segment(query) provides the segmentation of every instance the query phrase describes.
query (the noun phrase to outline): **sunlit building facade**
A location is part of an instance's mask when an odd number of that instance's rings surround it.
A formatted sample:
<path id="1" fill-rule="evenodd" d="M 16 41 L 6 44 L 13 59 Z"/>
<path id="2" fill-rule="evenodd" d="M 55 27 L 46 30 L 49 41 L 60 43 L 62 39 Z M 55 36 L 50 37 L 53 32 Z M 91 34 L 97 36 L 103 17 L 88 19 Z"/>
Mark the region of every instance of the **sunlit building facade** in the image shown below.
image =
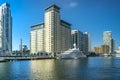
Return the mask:
<path id="1" fill-rule="evenodd" d="M 44 51 L 44 24 L 42 23 L 43 24 L 39 24 L 31 26 L 30 37 L 30 52 L 33 53 L 37 53 L 43 51 Z"/>
<path id="2" fill-rule="evenodd" d="M 0 52 L 3 53 L 8 53 L 12 52 L 12 18 L 11 14 L 10 5 L 7 3 L 5 3 L 1 5 L 0 8 Z"/>
<path id="3" fill-rule="evenodd" d="M 45 45 L 45 51 L 49 53 L 54 53 L 62 51 L 61 50 L 61 34 L 62 32 L 61 31 L 62 27 L 60 25 L 60 16 L 59 12 L 60 8 L 59 7 L 55 5 L 53 5 L 49 6 L 49 7 L 45 9 L 45 22 L 44 20 L 45 24 L 45 43 L 44 41 Z"/>
<path id="4" fill-rule="evenodd" d="M 108 54 L 109 52 L 109 46 L 107 45 L 103 45 L 95 47 L 94 48 L 94 52 L 97 54 Z"/>
<path id="5" fill-rule="evenodd" d="M 30 44 L 31 48 L 30 46 L 31 53 L 36 53 L 40 51 L 44 51 L 50 54 L 52 54 L 53 57 L 56 53 L 60 53 L 65 51 L 71 48 L 71 24 L 63 20 L 61 20 L 60 15 L 60 8 L 54 4 L 50 6 L 45 9 L 44 22 L 44 24 L 36 25 L 35 25 L 31 27 L 30 38 L 31 38 L 30 40 Z M 41 26 L 43 27 L 40 27 Z"/>
<path id="6" fill-rule="evenodd" d="M 114 40 L 112 38 L 112 32 L 110 31 L 104 31 L 103 34 L 103 43 L 104 45 L 108 45 L 109 47 L 109 53 L 113 53 L 114 47 Z"/>

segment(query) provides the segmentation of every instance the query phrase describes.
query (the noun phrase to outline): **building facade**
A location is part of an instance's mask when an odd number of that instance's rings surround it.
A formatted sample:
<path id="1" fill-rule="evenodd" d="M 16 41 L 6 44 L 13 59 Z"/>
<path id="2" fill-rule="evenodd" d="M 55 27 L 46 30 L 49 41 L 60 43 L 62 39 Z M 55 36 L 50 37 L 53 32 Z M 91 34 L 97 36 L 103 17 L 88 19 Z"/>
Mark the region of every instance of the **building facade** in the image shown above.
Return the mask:
<path id="1" fill-rule="evenodd" d="M 49 53 L 54 53 L 62 51 L 61 50 L 61 29 L 62 29 L 60 25 L 60 13 L 59 12 L 60 8 L 59 7 L 55 5 L 53 5 L 49 6 L 49 7 L 45 9 L 45 22 L 44 20 L 45 26 L 45 43 L 44 41 L 45 45 L 45 51 Z"/>
<path id="2" fill-rule="evenodd" d="M 83 52 L 83 53 L 87 55 L 90 49 L 91 44 L 90 46 L 91 42 L 90 41 L 90 34 L 87 32 L 81 32 L 78 30 L 72 30 L 71 33 L 72 40 L 72 44 L 76 44 L 76 47 L 80 49 L 79 50 Z"/>
<path id="3" fill-rule="evenodd" d="M 73 44 L 76 44 L 76 48 L 79 48 L 82 52 L 83 48 L 82 50 L 83 42 L 83 33 L 78 30 L 73 30 L 71 31 L 72 43 L 72 47 L 73 49 Z"/>
<path id="4" fill-rule="evenodd" d="M 61 39 L 62 40 L 61 43 L 61 52 L 63 52 L 71 48 L 72 44 L 71 46 L 71 27 L 70 26 L 72 25 L 67 22 L 63 20 L 61 20 L 61 28 L 62 26 L 61 33 L 62 31 L 61 36 L 62 36 Z"/>
<path id="5" fill-rule="evenodd" d="M 108 54 L 109 52 L 109 46 L 107 45 L 101 45 L 101 53 Z"/>
<path id="6" fill-rule="evenodd" d="M 39 52 L 44 51 L 44 24 L 42 23 L 43 24 L 39 24 L 31 26 L 30 37 L 30 51 L 31 53 L 35 53 Z"/>
<path id="7" fill-rule="evenodd" d="M 5 3 L 1 5 L 0 8 L 0 52 L 3 53 L 8 53 L 12 52 L 12 18 L 11 14 L 10 5 L 7 3 Z"/>
<path id="8" fill-rule="evenodd" d="M 103 45 L 108 45 L 109 47 L 109 53 L 113 53 L 114 47 L 114 40 L 112 38 L 112 32 L 110 31 L 104 31 L 103 34 Z"/>
<path id="9" fill-rule="evenodd" d="M 100 54 L 101 52 L 101 47 L 99 45 L 98 47 L 94 47 L 94 50 L 95 54 Z"/>
<path id="10" fill-rule="evenodd" d="M 30 41 L 30 49 L 31 53 L 36 53 L 42 51 L 44 51 L 50 54 L 52 54 L 53 57 L 55 54 L 56 53 L 60 53 L 65 51 L 71 48 L 71 24 L 63 20 L 61 20 L 60 15 L 60 8 L 54 4 L 50 6 L 45 9 L 44 21 L 44 25 L 41 25 L 41 26 L 45 26 L 44 27 L 40 27 L 40 26 L 39 24 L 39 28 L 38 29 L 38 25 L 34 25 L 31 27 L 30 38 L 31 38 Z"/>
<path id="11" fill-rule="evenodd" d="M 82 45 L 83 49 L 82 47 L 83 52 L 87 55 L 90 50 L 91 46 L 91 42 L 90 39 L 91 41 L 90 37 L 90 33 L 86 32 L 84 32 L 83 35 L 83 41 L 82 39 L 83 47 Z"/>
<path id="12" fill-rule="evenodd" d="M 94 52 L 97 54 L 108 54 L 109 52 L 109 46 L 107 45 L 100 45 L 102 46 L 94 47 Z"/>

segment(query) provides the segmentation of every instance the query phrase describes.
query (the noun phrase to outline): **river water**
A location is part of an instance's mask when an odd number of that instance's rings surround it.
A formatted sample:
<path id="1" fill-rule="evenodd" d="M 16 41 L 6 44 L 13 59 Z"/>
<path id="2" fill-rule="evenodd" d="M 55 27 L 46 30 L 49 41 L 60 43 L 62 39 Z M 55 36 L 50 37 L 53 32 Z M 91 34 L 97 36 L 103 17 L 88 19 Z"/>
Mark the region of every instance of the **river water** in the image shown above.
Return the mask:
<path id="1" fill-rule="evenodd" d="M 30 60 L 22 61 L 5 62 L 1 62 L 0 65 L 0 80 L 120 80 L 120 58 L 102 57 L 90 57 L 88 58 L 84 58 L 73 60 L 74 59 L 60 60 L 55 60 L 51 59 L 45 60 L 34 60 L 28 61 Z"/>

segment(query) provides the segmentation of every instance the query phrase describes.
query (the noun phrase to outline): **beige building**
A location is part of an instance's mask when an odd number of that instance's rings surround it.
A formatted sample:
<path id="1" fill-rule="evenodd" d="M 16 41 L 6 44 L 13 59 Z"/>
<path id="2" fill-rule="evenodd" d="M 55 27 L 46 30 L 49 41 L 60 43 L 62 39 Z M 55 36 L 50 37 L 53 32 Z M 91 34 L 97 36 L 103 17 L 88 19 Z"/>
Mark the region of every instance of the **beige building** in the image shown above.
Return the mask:
<path id="1" fill-rule="evenodd" d="M 99 45 L 98 47 L 94 47 L 94 52 L 97 54 L 101 53 L 101 47 Z"/>
<path id="2" fill-rule="evenodd" d="M 61 52 L 63 52 L 71 48 L 72 44 L 71 46 L 71 27 L 70 26 L 72 25 L 62 20 L 61 21 L 61 27 L 62 27 L 61 31 L 62 29 L 61 33 L 62 31 L 61 36 L 62 36 L 61 39 L 62 40 L 61 43 Z"/>
<path id="3" fill-rule="evenodd" d="M 59 13 L 60 8 L 57 6 L 53 4 L 54 5 L 52 5 L 45 9 L 45 29 L 44 29 L 45 31 L 44 40 L 45 38 L 44 43 L 45 43 L 44 48 L 46 52 L 51 53 L 60 53 L 61 51 L 64 52 L 64 51 L 69 49 L 70 47 L 71 49 L 71 40 L 70 42 L 71 38 L 71 34 L 70 36 L 71 32 L 71 28 L 69 27 L 72 25 L 60 19 L 60 11 Z"/>
<path id="4" fill-rule="evenodd" d="M 39 52 L 44 51 L 44 42 L 43 44 L 44 37 L 43 39 L 44 35 L 44 32 L 43 34 L 44 30 L 43 27 L 44 29 L 44 24 L 42 23 L 43 24 L 39 24 L 31 26 L 30 37 L 30 51 L 31 53 L 35 53 Z"/>
<path id="5" fill-rule="evenodd" d="M 45 38 L 44 36 L 45 40 L 44 44 L 45 42 L 45 47 L 44 48 L 46 52 L 51 53 L 55 53 L 59 51 L 61 51 L 61 33 L 60 18 L 59 10 L 60 8 L 59 7 L 55 5 L 53 5 L 49 6 L 49 7 L 45 9 Z"/>
<path id="6" fill-rule="evenodd" d="M 109 46 L 107 45 L 101 45 L 101 53 L 109 53 Z"/>
<path id="7" fill-rule="evenodd" d="M 35 53 L 37 52 L 44 51 L 48 53 L 51 53 L 54 57 L 54 53 L 58 53 L 63 52 L 69 49 L 70 47 L 71 49 L 71 24 L 70 24 L 67 22 L 60 19 L 60 11 L 59 13 L 60 8 L 54 4 L 45 9 L 44 21 L 44 25 L 42 24 L 35 25 L 31 27 L 31 43 L 30 41 L 31 45 L 30 43 L 31 49 L 31 53 Z"/>
<path id="8" fill-rule="evenodd" d="M 106 54 L 104 53 L 109 53 L 109 46 L 107 45 L 100 45 L 102 46 L 94 47 L 94 52 L 97 54 L 101 53 Z"/>

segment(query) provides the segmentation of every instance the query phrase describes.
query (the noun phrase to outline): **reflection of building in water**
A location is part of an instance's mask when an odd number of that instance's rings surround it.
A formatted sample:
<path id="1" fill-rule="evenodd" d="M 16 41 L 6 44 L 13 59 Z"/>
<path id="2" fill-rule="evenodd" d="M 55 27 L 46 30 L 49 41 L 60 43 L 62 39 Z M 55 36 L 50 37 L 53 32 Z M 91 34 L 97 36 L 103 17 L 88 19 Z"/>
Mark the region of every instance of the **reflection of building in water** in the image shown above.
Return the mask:
<path id="1" fill-rule="evenodd" d="M 55 76 L 55 80 L 59 80 L 59 78 L 57 78 L 57 74 L 56 70 L 57 72 L 55 65 L 56 67 L 56 63 L 55 60 L 43 60 L 37 61 L 39 60 L 35 60 L 30 62 L 30 66 L 31 70 L 30 68 L 31 72 L 31 76 L 35 79 L 35 78 L 39 78 L 39 76 L 40 78 L 40 80 L 49 80 L 50 78 Z M 35 73 L 35 75 L 32 74 Z M 40 75 L 37 74 L 38 72 L 39 74 Z M 57 67 L 58 67 L 58 66 L 57 65 Z M 43 77 L 41 77 L 40 76 L 41 76 Z"/>

